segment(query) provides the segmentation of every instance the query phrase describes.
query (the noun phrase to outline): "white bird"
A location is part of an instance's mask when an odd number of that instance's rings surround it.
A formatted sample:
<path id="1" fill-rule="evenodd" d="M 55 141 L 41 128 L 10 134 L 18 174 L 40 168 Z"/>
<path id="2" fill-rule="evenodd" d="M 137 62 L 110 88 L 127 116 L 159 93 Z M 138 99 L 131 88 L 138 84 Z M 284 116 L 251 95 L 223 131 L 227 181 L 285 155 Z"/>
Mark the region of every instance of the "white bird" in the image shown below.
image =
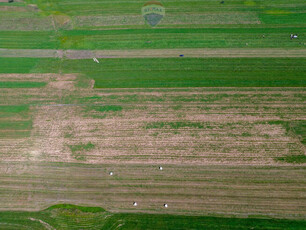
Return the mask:
<path id="1" fill-rule="evenodd" d="M 98 59 L 94 57 L 93 60 L 94 61 L 97 63 L 99 63 Z"/>
<path id="2" fill-rule="evenodd" d="M 112 176 L 113 174 L 113 172 L 109 172 L 109 175 Z"/>
<path id="3" fill-rule="evenodd" d="M 168 204 L 164 204 L 164 207 L 167 208 L 168 206 Z"/>
<path id="4" fill-rule="evenodd" d="M 133 202 L 133 206 L 137 206 L 138 205 L 137 202 Z"/>

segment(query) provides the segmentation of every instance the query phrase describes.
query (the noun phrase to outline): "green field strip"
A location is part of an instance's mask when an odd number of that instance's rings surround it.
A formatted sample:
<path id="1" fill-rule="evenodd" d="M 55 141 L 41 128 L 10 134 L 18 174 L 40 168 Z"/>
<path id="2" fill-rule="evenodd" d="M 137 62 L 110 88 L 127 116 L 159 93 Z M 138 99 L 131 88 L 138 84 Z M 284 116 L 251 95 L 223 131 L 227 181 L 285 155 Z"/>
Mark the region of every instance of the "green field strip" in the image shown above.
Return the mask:
<path id="1" fill-rule="evenodd" d="M 213 58 L 209 59 L 203 58 L 194 59 L 190 58 L 180 59 L 176 58 L 162 59 L 149 59 L 104 59 L 102 65 L 97 65 L 91 60 L 65 60 L 62 64 L 62 71 L 66 73 L 77 72 L 83 73 L 87 76 L 94 79 L 96 88 L 117 88 L 180 87 L 272 87 L 298 87 L 305 86 L 305 58 L 253 58 L 241 59 Z"/>
<path id="2" fill-rule="evenodd" d="M 25 138 L 30 137 L 31 133 L 31 130 L 1 130 L 0 128 L 0 139 L 10 139 L 12 140 L 21 138 Z"/>
<path id="3" fill-rule="evenodd" d="M 19 49 L 113 49 L 143 49 L 148 48 L 160 49 L 183 48 L 228 48 L 251 47 L 255 48 L 276 47 L 304 47 L 305 39 L 305 28 L 290 27 L 288 28 L 172 28 L 142 29 L 88 30 L 62 30 L 57 33 L 53 32 L 33 31 L 0 31 L 0 48 Z M 290 40 L 290 33 L 298 33 L 301 37 L 296 40 Z"/>
<path id="4" fill-rule="evenodd" d="M 0 73 L 30 73 L 31 69 L 34 68 L 37 63 L 38 63 L 39 59 L 35 58 L 22 58 L 18 59 L 14 58 L 6 58 L 0 57 Z"/>
<path id="5" fill-rule="evenodd" d="M 263 27 L 261 28 L 206 28 L 161 28 L 151 29 L 153 28 L 145 29 L 132 29 L 110 30 L 64 30 L 60 31 L 63 36 L 84 35 L 120 35 L 135 34 L 139 35 L 144 34 L 176 34 L 201 33 L 206 34 L 204 33 L 223 34 L 232 34 L 230 33 L 239 34 L 252 34 L 252 33 L 256 34 L 269 33 L 274 34 L 289 33 L 296 29 L 295 25 L 290 27 L 286 27 L 268 28 Z M 306 32 L 306 28 L 299 28 L 299 32 L 304 33 Z"/>
<path id="6" fill-rule="evenodd" d="M 29 117 L 29 106 L 27 105 L 0 105 L 0 120 L 4 118 L 20 117 L 25 118 Z"/>
<path id="7" fill-rule="evenodd" d="M 65 60 L 46 58 L 0 58 L 0 70 L 4 73 L 57 73 L 61 71 L 64 73 L 78 73 L 83 74 L 87 77 L 95 80 L 95 88 L 154 88 L 163 87 L 167 88 L 176 87 L 302 87 L 306 85 L 305 64 L 305 58 L 157 58 L 111 59 L 103 59 L 103 63 L 98 64 L 91 60 Z M 42 87 L 46 83 L 40 82 L 28 82 L 24 83 L 20 82 L 2 82 L 3 87 Z"/>
<path id="8" fill-rule="evenodd" d="M 268 29 L 262 28 L 240 29 L 211 28 L 203 29 L 194 28 L 194 29 L 181 28 L 179 29 L 151 29 L 111 30 L 79 31 L 75 30 L 67 31 L 63 31 L 59 38 L 60 42 L 60 48 L 65 49 L 140 49 L 149 48 L 154 49 L 161 48 L 159 49 L 184 48 L 227 48 L 250 47 L 258 48 L 263 47 L 303 47 L 304 40 L 302 34 L 305 33 L 304 29 L 282 28 L 278 30 L 270 28 Z M 289 36 L 292 31 L 299 31 L 301 37 L 299 40 L 291 41 Z M 265 34 L 265 38 L 262 38 L 263 34 Z"/>
<path id="9" fill-rule="evenodd" d="M 28 130 L 32 128 L 32 122 L 30 121 L 0 121 L 0 130 Z"/>
<path id="10" fill-rule="evenodd" d="M 98 207 L 86 207 L 64 204 L 59 204 L 39 212 L 13 211 L 0 212 L 0 225 L 8 229 L 18 226 L 19 229 L 27 228 L 35 229 L 39 229 L 46 226 L 50 229 L 77 229 L 81 228 L 100 229 L 183 229 L 218 229 L 220 228 L 233 229 L 302 229 L 306 222 L 302 220 L 270 219 L 265 219 L 252 216 L 248 218 L 236 218 L 205 216 L 189 216 L 165 214 L 152 214 L 130 213 L 112 213 L 104 210 Z"/>
<path id="11" fill-rule="evenodd" d="M 4 8 L 2 16 L 3 23 L 0 26 L 0 30 L 54 30 L 51 20 L 55 16 L 55 25 L 58 29 L 89 28 L 94 30 L 104 28 L 117 26 L 126 28 L 138 26 L 145 28 L 149 27 L 145 22 L 140 13 L 143 3 L 132 1 L 116 1 L 111 3 L 108 1 L 101 1 L 98 3 L 94 1 L 77 1 L 72 2 L 54 1 L 50 2 L 46 1 L 28 0 L 27 4 L 37 4 L 39 11 L 32 6 L 28 7 L 23 3 L 0 3 L 2 7 L 9 6 L 10 8 Z M 166 15 L 158 26 L 159 27 L 193 26 L 197 27 L 201 26 L 224 25 L 228 26 L 235 25 L 239 26 L 259 24 L 268 25 L 301 25 L 305 24 L 305 4 L 299 1 L 294 1 L 275 4 L 273 1 L 229 1 L 225 4 L 221 4 L 217 1 L 194 1 L 190 2 L 182 1 L 163 2 L 166 9 Z M 13 14 L 14 18 L 7 16 L 8 12 Z M 61 17 L 66 19 L 61 22 Z"/>
<path id="12" fill-rule="evenodd" d="M 167 87 L 300 87 L 305 86 L 305 58 L 201 58 L 169 58 L 141 59 L 137 58 L 133 59 L 104 59 L 102 64 L 99 65 L 91 60 L 63 60 L 61 64 L 59 59 L 30 59 L 25 59 L 31 61 L 29 66 L 20 70 L 18 63 L 24 63 L 24 58 L 8 58 L 4 59 L 10 64 L 9 72 L 13 73 L 28 72 L 30 71 L 35 73 L 48 72 L 59 73 L 59 67 L 63 73 L 80 73 L 95 80 L 95 88 L 144 88 Z"/>
<path id="13" fill-rule="evenodd" d="M 26 6 L 26 4 L 22 2 L 15 2 L 17 1 L 10 3 L 7 1 L 4 2 L 0 2 L 0 6 L 22 6 L 20 7 Z"/>
<path id="14" fill-rule="evenodd" d="M 38 73 L 56 73 L 58 72 L 59 64 L 59 59 L 53 58 L 20 58 L 0 57 L 0 73 L 21 73 L 19 74 L 26 73 L 31 73 L 35 70 Z M 42 87 L 43 82 L 37 82 L 33 84 L 41 85 Z M 9 85 L 10 84 L 14 85 L 15 83 L 11 82 L 13 83 L 4 83 Z M 43 68 L 39 68 L 42 64 Z M 15 84 L 24 84 L 22 83 L 18 83 L 18 82 Z M 27 84 L 26 82 L 25 85 Z"/>
<path id="15" fill-rule="evenodd" d="M 194 13 L 217 12 L 261 12 L 267 10 L 274 10 L 280 14 L 285 14 L 292 11 L 296 11 L 297 8 L 305 6 L 303 2 L 299 0 L 295 0 L 288 2 L 283 1 L 276 4 L 272 0 L 266 1 L 227 1 L 226 4 L 222 4 L 218 1 L 178 1 L 163 2 L 167 12 L 170 13 Z M 84 2 L 84 0 L 79 0 L 72 3 L 66 0 L 62 1 L 57 0 L 52 2 L 52 4 L 46 1 L 30 0 L 25 0 L 29 4 L 37 4 L 40 9 L 46 14 L 56 13 L 60 14 L 64 13 L 68 15 L 95 15 L 100 14 L 109 15 L 132 14 L 139 14 L 139 12 L 144 3 L 142 2 L 137 2 L 129 0 L 123 1 L 114 1 L 111 3 L 108 1 L 101 1 L 97 2 L 92 0 Z M 267 13 L 272 13 L 268 11 Z"/>
<path id="16" fill-rule="evenodd" d="M 304 12 L 296 13 L 292 13 L 290 12 L 286 14 L 273 14 L 263 13 L 259 14 L 259 18 L 262 23 L 267 24 L 285 24 L 289 25 L 296 24 L 304 24 L 305 26 L 306 17 Z M 304 10 L 306 7 L 305 5 Z"/>
<path id="17" fill-rule="evenodd" d="M 49 31 L 51 32 L 37 31 L 0 31 L 0 48 L 8 48 L 12 49 L 16 48 L 31 49 L 53 49 L 59 47 L 60 42 L 59 41 L 56 37 L 56 36 L 55 32 Z"/>
<path id="18" fill-rule="evenodd" d="M 0 106 L 0 139 L 9 139 L 29 137 L 32 127 L 32 122 L 30 119 L 29 106 L 27 105 L 8 105 L 4 106 Z"/>
<path id="19" fill-rule="evenodd" d="M 4 82 L 0 81 L 0 88 L 38 88 L 43 87 L 48 83 L 44 82 L 36 82 L 28 81 L 30 82 L 22 81 L 15 81 Z"/>
<path id="20" fill-rule="evenodd" d="M 9 138 L 11 139 L 16 138 L 20 138 L 29 137 L 31 132 L 32 126 L 32 121 L 30 120 L 16 121 L 8 120 L 4 120 L 6 121 L 0 119 L 0 140 Z M 13 116 L 12 120 L 14 118 Z M 1 112 L 0 114 L 1 116 Z"/>

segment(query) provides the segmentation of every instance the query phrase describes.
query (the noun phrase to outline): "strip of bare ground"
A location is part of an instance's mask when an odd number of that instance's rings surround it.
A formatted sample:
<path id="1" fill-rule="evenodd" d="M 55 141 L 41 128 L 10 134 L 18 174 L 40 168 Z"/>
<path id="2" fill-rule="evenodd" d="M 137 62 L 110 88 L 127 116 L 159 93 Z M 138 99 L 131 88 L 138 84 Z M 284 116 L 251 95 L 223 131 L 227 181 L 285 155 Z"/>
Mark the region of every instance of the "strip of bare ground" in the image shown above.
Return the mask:
<path id="1" fill-rule="evenodd" d="M 186 57 L 203 57 L 201 58 L 210 57 L 232 58 L 251 57 L 306 57 L 306 49 L 291 49 L 269 48 L 229 48 L 225 49 L 221 48 L 203 48 L 199 49 L 187 48 L 185 49 L 149 49 L 127 50 L 63 50 L 41 49 L 0 49 L 0 57 L 27 57 L 50 58 L 84 59 L 89 59 L 94 57 L 99 58 L 165 58 L 178 57 L 183 54 Z"/>

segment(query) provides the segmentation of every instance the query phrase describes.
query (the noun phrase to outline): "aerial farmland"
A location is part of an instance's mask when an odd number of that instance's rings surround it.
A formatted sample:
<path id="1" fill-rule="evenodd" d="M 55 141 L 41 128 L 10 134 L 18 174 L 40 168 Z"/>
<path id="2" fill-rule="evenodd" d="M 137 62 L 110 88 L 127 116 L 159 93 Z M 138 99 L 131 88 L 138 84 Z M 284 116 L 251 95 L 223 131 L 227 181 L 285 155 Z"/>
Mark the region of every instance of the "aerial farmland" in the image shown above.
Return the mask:
<path id="1" fill-rule="evenodd" d="M 126 0 L 0 0 L 0 229 L 199 229 L 305 229 L 306 223 L 306 46 L 306 2 L 302 0 L 172 0 L 166 1 Z"/>

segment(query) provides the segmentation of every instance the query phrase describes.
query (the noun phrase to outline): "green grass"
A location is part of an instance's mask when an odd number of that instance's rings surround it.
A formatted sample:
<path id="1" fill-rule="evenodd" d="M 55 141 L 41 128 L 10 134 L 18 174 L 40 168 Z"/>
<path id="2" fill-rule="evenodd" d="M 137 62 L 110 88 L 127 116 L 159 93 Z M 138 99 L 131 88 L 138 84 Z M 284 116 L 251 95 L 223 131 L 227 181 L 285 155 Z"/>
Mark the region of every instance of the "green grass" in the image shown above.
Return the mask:
<path id="1" fill-rule="evenodd" d="M 58 48 L 60 43 L 56 36 L 56 34 L 52 31 L 0 31 L 0 48 L 13 49 L 54 49 Z"/>
<path id="2" fill-rule="evenodd" d="M 64 73 L 82 73 L 84 77 L 94 79 L 96 88 L 147 88 L 170 87 L 303 87 L 306 85 L 305 62 L 306 58 L 147 58 L 117 59 L 103 59 L 99 65 L 98 65 L 90 59 L 80 60 L 63 60 L 47 58 L 38 59 L 24 58 L 7 58 L 8 66 L 3 65 L 2 72 L 19 73 L 23 72 L 44 73 L 59 73 L 60 71 Z M 43 86 L 44 83 L 30 83 L 36 86 Z M 12 84 L 21 84 L 20 88 L 23 83 L 9 83 Z M 28 63 L 25 67 L 22 65 Z"/>
<path id="3" fill-rule="evenodd" d="M 261 13 L 263 14 L 259 14 L 259 17 L 262 22 L 266 24 L 286 24 L 290 25 L 297 24 L 305 24 L 305 22 L 306 18 L 304 13 L 295 13 L 273 14 Z"/>
<path id="4" fill-rule="evenodd" d="M 281 121 L 269 121 L 268 123 L 272 125 L 282 125 L 286 130 L 287 134 L 292 135 L 293 135 L 299 139 L 301 143 L 305 145 L 306 143 L 306 121 L 302 120 L 292 121 L 283 121 L 279 120 Z"/>
<path id="5" fill-rule="evenodd" d="M 39 8 L 40 12 L 2 12 L 0 18 L 5 24 L 12 24 L 11 31 L 0 31 L 0 48 L 57 49 L 123 49 L 164 48 L 231 48 L 246 47 L 247 42 L 249 47 L 286 47 L 305 48 L 305 26 L 306 17 L 302 0 L 282 1 L 275 2 L 271 0 L 263 1 L 228 1 L 222 5 L 217 1 L 184 1 L 180 0 L 163 2 L 166 9 L 165 19 L 177 17 L 178 21 L 162 23 L 154 29 L 145 24 L 140 14 L 141 8 L 144 2 L 139 2 L 130 0 L 109 2 L 104 0 L 98 2 L 93 0 L 77 0 L 73 1 L 63 0 L 25 0 L 29 4 L 36 4 Z M 141 22 L 120 25 L 112 24 L 114 19 L 107 18 L 110 24 L 100 25 L 104 18 L 87 18 L 87 23 L 83 23 L 79 16 L 99 16 L 110 17 L 114 16 L 125 17 L 140 17 Z M 53 31 L 49 15 L 64 16 L 70 19 L 69 26 Z M 27 31 L 21 31 L 20 25 L 30 19 L 37 25 Z M 292 41 L 288 38 L 290 33 L 298 33 L 301 38 Z M 24 3 L 15 3 L 10 6 L 24 6 Z M 202 23 L 198 22 L 199 16 L 205 19 Z M 0 3 L 0 5 L 11 5 L 7 3 Z M 189 24 L 184 24 L 185 17 Z M 261 38 L 264 33 L 266 38 Z M 41 24 L 45 24 L 45 29 Z"/>
<path id="6" fill-rule="evenodd" d="M 198 217 L 174 215 L 165 215 L 143 214 L 115 214 L 104 226 L 105 229 L 115 229 L 111 227 L 115 221 L 118 225 L 123 222 L 125 224 L 119 229 L 302 229 L 303 227 L 304 221 L 277 220 L 246 218 L 245 219 L 239 218 L 203 217 L 201 216 Z"/>
<path id="7" fill-rule="evenodd" d="M 122 106 L 114 105 L 92 105 L 94 106 L 90 106 L 85 110 L 93 110 L 99 112 L 113 112 L 122 111 Z"/>
<path id="8" fill-rule="evenodd" d="M 0 106 L 0 139 L 2 138 L 6 139 L 7 138 L 18 138 L 29 137 L 31 133 L 32 125 L 32 121 L 30 115 L 29 106 L 27 105 L 7 105 L 3 106 Z"/>
<path id="9" fill-rule="evenodd" d="M 306 162 L 306 156 L 304 155 L 286 155 L 288 156 L 280 157 L 276 158 L 277 162 L 278 161 L 289 163 L 305 164 Z"/>
<path id="10" fill-rule="evenodd" d="M 301 0 L 284 1 L 282 0 L 277 2 L 277 4 L 272 0 L 260 1 L 256 0 L 252 1 L 248 0 L 244 1 L 228 1 L 221 6 L 220 1 L 187 1 L 177 0 L 175 1 L 162 1 L 168 14 L 177 13 L 190 13 L 188 14 L 219 12 L 253 12 L 257 13 L 264 12 L 271 9 L 276 10 L 285 10 L 291 12 L 299 12 L 298 8 L 293 6 L 298 6 L 303 3 Z M 137 15 L 144 3 L 130 0 L 108 2 L 107 0 L 102 0 L 98 2 L 91 0 L 83 1 L 85 0 L 75 0 L 72 2 L 68 0 L 55 0 L 51 1 L 41 0 L 26 0 L 27 3 L 35 4 L 47 15 L 52 13 L 65 14 L 72 16 L 75 15 L 120 15 L 124 14 L 129 15 Z"/>
<path id="11" fill-rule="evenodd" d="M 80 206 L 69 204 L 57 204 L 52 206 L 45 210 L 63 209 L 70 210 L 78 210 L 82 212 L 87 212 L 94 213 L 105 212 L 105 210 L 103 208 L 99 207 L 88 207 Z"/>
<path id="12" fill-rule="evenodd" d="M 56 33 L 51 31 L 42 32 L 40 31 L 0 31 L 0 48 L 21 49 L 141 49 L 186 48 L 274 48 L 282 47 L 295 48 L 305 48 L 301 44 L 305 43 L 305 28 L 290 27 L 288 28 L 165 28 L 151 29 L 95 30 L 62 30 Z M 297 40 L 290 40 L 289 33 L 298 33 L 301 37 Z M 266 38 L 261 38 L 264 33 Z"/>
<path id="13" fill-rule="evenodd" d="M 30 73 L 31 69 L 37 64 L 38 64 L 39 60 L 38 58 L 4 58 L 0 57 L 0 73 Z"/>
<path id="14" fill-rule="evenodd" d="M 95 79 L 95 88 L 140 88 L 175 87 L 302 87 L 306 85 L 305 62 L 306 58 L 181 58 L 150 58 L 144 59 L 137 58 L 133 59 L 103 59 L 99 66 L 91 60 L 65 60 L 62 64 L 62 71 L 66 73 L 77 72 L 85 74 L 87 77 Z"/>
<path id="15" fill-rule="evenodd" d="M 16 130 L 27 130 L 32 128 L 32 122 L 30 121 L 0 121 L 0 131 L 1 129 Z"/>
<path id="16" fill-rule="evenodd" d="M 1 82 L 0 80 L 0 88 L 36 88 L 43 87 L 48 83 L 44 82 L 35 82 L 25 81 L 11 82 L 13 81 L 7 82 Z"/>
<path id="17" fill-rule="evenodd" d="M 123 110 L 122 106 L 118 105 L 90 105 L 85 107 L 84 108 L 84 117 L 88 117 L 89 116 L 93 118 L 99 119 L 103 119 L 110 116 L 116 115 Z M 84 98 L 81 99 L 81 100 L 86 103 L 91 104 L 90 99 Z"/>
<path id="18" fill-rule="evenodd" d="M 168 230 L 173 229 L 289 229 L 303 229 L 306 223 L 305 221 L 301 220 L 269 219 L 247 218 L 233 218 L 217 217 L 195 216 L 189 216 L 162 214 L 118 213 L 111 213 L 99 207 L 83 207 L 66 204 L 59 204 L 38 212 L 22 212 L 4 211 L 0 212 L 0 228 L 7 229 L 40 229 L 44 228 L 44 224 L 52 227 L 56 229 L 137 229 L 164 229 Z M 44 222 L 40 224 L 39 220 Z"/>
<path id="19" fill-rule="evenodd" d="M 12 73 L 16 73 L 20 74 L 25 73 L 58 73 L 59 69 L 60 61 L 60 59 L 52 58 L 10 58 L 12 57 L 6 58 L 0 57 L 0 74 Z"/>
<path id="20" fill-rule="evenodd" d="M 16 121 L 8 120 L 10 121 L 4 121 L 0 120 L 0 139 L 5 138 L 3 139 L 10 138 L 20 138 L 29 137 L 31 133 L 32 125 L 32 120 Z M 1 116 L 1 112 L 0 114 Z"/>
<path id="21" fill-rule="evenodd" d="M 86 155 L 82 154 L 85 152 L 83 151 L 89 151 L 95 148 L 95 145 L 90 142 L 86 143 L 88 144 L 83 144 L 83 143 L 76 145 L 68 145 L 72 154 L 71 155 L 77 160 L 86 160 Z"/>
<path id="22" fill-rule="evenodd" d="M 96 146 L 90 142 L 89 142 L 86 144 L 70 145 L 69 146 L 70 150 L 73 152 L 84 151 L 88 151 L 94 148 Z"/>
<path id="23" fill-rule="evenodd" d="M 291 122 L 290 127 L 291 131 L 299 138 L 302 144 L 306 145 L 306 121 L 302 121 L 304 120 L 300 121 L 297 121 Z"/>
<path id="24" fill-rule="evenodd" d="M 249 48 L 278 47 L 303 47 L 300 43 L 305 43 L 304 35 L 306 30 L 299 28 L 239 28 L 166 28 L 164 29 L 139 29 L 117 30 L 75 31 L 77 30 L 67 31 L 62 31 L 61 39 L 61 48 L 68 49 L 141 49 L 185 48 L 245 48 L 247 43 Z M 292 31 L 297 31 L 300 35 L 300 39 L 291 41 L 289 36 Z M 261 38 L 264 33 L 266 38 Z"/>
<path id="25" fill-rule="evenodd" d="M 29 106 L 27 105 L 7 105 L 3 106 L 4 105 L 0 106 L 0 118 L 9 118 L 14 116 L 19 115 L 23 117 L 28 117 L 29 115 Z"/>
<path id="26" fill-rule="evenodd" d="M 269 121 L 268 123 L 272 125 L 282 125 L 286 130 L 287 134 L 292 136 L 292 135 L 300 140 L 300 141 L 304 146 L 306 143 L 306 122 L 302 120 L 298 121 Z M 277 161 L 289 163 L 294 164 L 302 164 L 306 163 L 306 157 L 302 151 L 300 154 L 294 154 L 288 155 L 281 157 L 276 157 L 275 160 Z"/>

